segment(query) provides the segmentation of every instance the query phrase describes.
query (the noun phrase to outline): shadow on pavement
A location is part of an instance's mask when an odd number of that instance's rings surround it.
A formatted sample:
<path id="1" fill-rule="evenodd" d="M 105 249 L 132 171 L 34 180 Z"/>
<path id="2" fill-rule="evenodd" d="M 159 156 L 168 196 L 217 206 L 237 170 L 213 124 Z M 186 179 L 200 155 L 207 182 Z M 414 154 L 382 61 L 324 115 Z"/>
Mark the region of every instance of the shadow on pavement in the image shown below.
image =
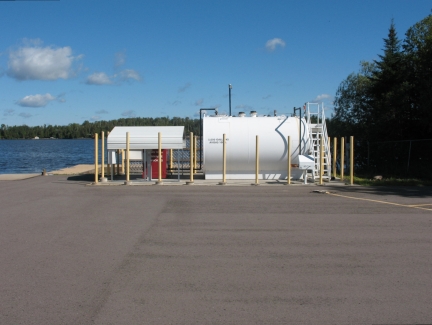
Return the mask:
<path id="1" fill-rule="evenodd" d="M 334 188 L 331 184 L 327 184 L 326 188 L 331 188 L 338 191 L 342 193 L 357 193 L 372 194 L 380 196 L 393 195 L 404 197 L 419 198 L 423 198 L 432 197 L 432 186 L 396 186 L 392 187 L 378 186 L 334 186 Z"/>
<path id="2" fill-rule="evenodd" d="M 94 174 L 79 174 L 81 175 L 76 175 L 70 176 L 66 179 L 69 181 L 84 181 L 93 182 L 94 180 Z"/>

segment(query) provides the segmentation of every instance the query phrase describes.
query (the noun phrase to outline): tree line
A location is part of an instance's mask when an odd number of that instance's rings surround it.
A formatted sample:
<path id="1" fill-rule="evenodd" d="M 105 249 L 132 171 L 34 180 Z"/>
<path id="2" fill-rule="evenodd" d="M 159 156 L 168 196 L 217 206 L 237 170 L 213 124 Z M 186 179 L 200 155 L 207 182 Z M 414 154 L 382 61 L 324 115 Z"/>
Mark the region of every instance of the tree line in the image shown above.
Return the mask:
<path id="1" fill-rule="evenodd" d="M 397 164 L 398 160 L 403 161 L 404 169 L 408 171 L 410 160 L 415 161 L 420 160 L 423 165 L 431 162 L 432 142 L 424 142 L 415 150 L 405 144 L 409 140 L 432 139 L 432 14 L 408 28 L 404 39 L 399 39 L 393 19 L 390 25 L 387 36 L 384 40 L 383 53 L 375 60 L 371 62 L 361 61 L 359 71 L 349 74 L 347 78 L 341 82 L 336 92 L 334 104 L 334 114 L 328 124 L 329 135 L 338 137 L 352 135 L 356 138 L 357 165 L 371 168 L 375 167 L 376 172 L 384 169 L 378 165 L 386 165 L 387 171 L 393 165 Z M 378 146 L 379 142 L 388 144 Z M 383 157 L 387 157 L 385 162 L 381 161 Z"/>
<path id="2" fill-rule="evenodd" d="M 17 126 L 8 126 L 3 123 L 0 127 L 0 135 L 1 139 L 31 139 L 36 137 L 43 138 L 70 139 L 87 138 L 93 138 L 95 133 L 101 134 L 102 131 L 110 131 L 116 126 L 185 126 L 185 133 L 193 132 L 198 135 L 200 131 L 200 119 L 195 119 L 176 117 L 171 118 L 167 117 L 150 118 L 138 117 L 132 118 L 123 118 L 114 120 L 90 122 L 86 120 L 82 124 L 72 123 L 64 126 L 58 125 L 29 126 L 25 125 Z"/>

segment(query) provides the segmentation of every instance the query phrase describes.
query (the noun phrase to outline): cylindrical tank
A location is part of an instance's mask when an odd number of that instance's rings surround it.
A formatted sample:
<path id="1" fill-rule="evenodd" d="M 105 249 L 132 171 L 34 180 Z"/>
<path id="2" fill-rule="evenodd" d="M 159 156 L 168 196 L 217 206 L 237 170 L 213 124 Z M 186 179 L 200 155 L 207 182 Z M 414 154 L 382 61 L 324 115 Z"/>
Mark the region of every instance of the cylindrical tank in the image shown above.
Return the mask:
<path id="1" fill-rule="evenodd" d="M 309 154 L 310 148 L 309 133 L 305 119 L 297 117 L 275 116 L 258 116 L 254 114 L 247 116 L 234 117 L 230 116 L 203 116 L 203 133 L 204 171 L 206 179 L 220 179 L 222 172 L 222 137 L 225 132 L 227 139 L 227 164 L 227 179 L 255 179 L 255 141 L 258 134 L 260 143 L 260 179 L 287 179 L 287 137 L 291 136 L 291 153 L 292 164 L 298 164 L 299 146 L 299 140 L 301 136 L 301 154 Z M 299 176 L 302 172 L 293 170 L 292 177 Z"/>

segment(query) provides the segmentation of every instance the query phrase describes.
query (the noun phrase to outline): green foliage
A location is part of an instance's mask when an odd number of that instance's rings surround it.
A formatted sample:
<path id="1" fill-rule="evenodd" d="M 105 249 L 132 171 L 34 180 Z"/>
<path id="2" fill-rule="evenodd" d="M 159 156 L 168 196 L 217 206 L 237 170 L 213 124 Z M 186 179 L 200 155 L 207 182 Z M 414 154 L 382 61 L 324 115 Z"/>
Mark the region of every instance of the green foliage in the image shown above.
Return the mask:
<path id="1" fill-rule="evenodd" d="M 90 122 L 86 120 L 82 124 L 74 123 L 65 126 L 53 125 L 47 125 L 31 127 L 26 125 L 18 126 L 9 126 L 2 124 L 0 128 L 0 138 L 5 139 L 28 139 L 36 137 L 43 138 L 74 139 L 79 138 L 89 138 L 93 137 L 95 133 L 99 134 L 103 131 L 110 131 L 116 126 L 185 126 L 185 133 L 193 132 L 195 135 L 199 135 L 200 130 L 199 119 L 195 119 L 175 117 L 171 119 L 169 117 L 147 118 L 138 117 L 134 118 L 123 118 L 115 120 Z"/>
<path id="2" fill-rule="evenodd" d="M 363 140 L 376 141 L 432 138 L 432 97 L 430 93 L 432 86 L 432 16 L 430 15 L 410 28 L 402 45 L 398 37 L 393 20 L 390 25 L 388 36 L 384 41 L 383 53 L 375 62 L 362 62 L 359 72 L 350 74 L 338 87 L 335 98 L 335 113 L 330 124 L 329 129 L 331 136 L 353 135 Z"/>
<path id="3" fill-rule="evenodd" d="M 374 122 L 372 118 L 372 113 L 368 91 L 371 83 L 371 79 L 372 72 L 375 68 L 375 63 L 361 62 L 361 67 L 359 72 L 350 74 L 340 85 L 337 90 L 334 103 L 335 107 L 334 109 L 335 113 L 329 126 L 329 130 L 332 136 L 337 136 L 352 135 L 357 136 L 363 133 L 367 129 L 367 125 Z"/>
<path id="4" fill-rule="evenodd" d="M 342 82 L 337 90 L 334 103 L 336 112 L 328 124 L 329 136 L 337 137 L 354 135 L 356 140 L 356 166 L 372 168 L 377 171 L 385 171 L 394 175 L 396 168 L 395 160 L 400 154 L 389 147 L 382 147 L 373 158 L 370 149 L 374 143 L 408 140 L 432 139 L 432 98 L 430 94 L 432 87 L 432 16 L 430 15 L 407 30 L 403 41 L 398 38 L 394 23 L 392 20 L 387 36 L 384 40 L 383 54 L 373 62 L 362 62 L 360 69 L 357 73 L 352 73 Z M 409 170 L 410 175 L 415 169 L 417 174 L 426 175 L 427 171 L 423 159 L 419 165 L 419 169 L 413 168 Z M 409 160 L 420 161 L 424 151 L 411 151 Z M 410 151 L 403 149 L 406 154 Z M 385 156 L 387 160 L 381 158 Z"/>
<path id="5" fill-rule="evenodd" d="M 432 15 L 430 15 L 407 30 L 403 48 L 406 56 L 407 68 L 407 77 L 410 86 L 408 90 L 410 101 L 411 109 L 417 117 L 416 121 L 417 133 L 424 134 L 432 134 L 432 97 L 430 94 L 432 87 Z"/>

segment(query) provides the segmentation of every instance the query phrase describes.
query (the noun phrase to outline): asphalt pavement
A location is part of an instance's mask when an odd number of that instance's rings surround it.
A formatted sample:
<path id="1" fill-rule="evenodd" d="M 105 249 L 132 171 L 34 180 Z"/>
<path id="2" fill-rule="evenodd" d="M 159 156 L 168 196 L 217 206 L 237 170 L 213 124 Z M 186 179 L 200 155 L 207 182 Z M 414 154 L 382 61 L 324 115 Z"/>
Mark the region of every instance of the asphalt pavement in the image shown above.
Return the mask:
<path id="1" fill-rule="evenodd" d="M 54 175 L 0 183 L 0 325 L 35 324 L 331 324 L 432 324 L 432 192 L 430 187 L 379 188 L 355 186 L 183 186 L 88 186 L 89 180 L 84 177 Z"/>

